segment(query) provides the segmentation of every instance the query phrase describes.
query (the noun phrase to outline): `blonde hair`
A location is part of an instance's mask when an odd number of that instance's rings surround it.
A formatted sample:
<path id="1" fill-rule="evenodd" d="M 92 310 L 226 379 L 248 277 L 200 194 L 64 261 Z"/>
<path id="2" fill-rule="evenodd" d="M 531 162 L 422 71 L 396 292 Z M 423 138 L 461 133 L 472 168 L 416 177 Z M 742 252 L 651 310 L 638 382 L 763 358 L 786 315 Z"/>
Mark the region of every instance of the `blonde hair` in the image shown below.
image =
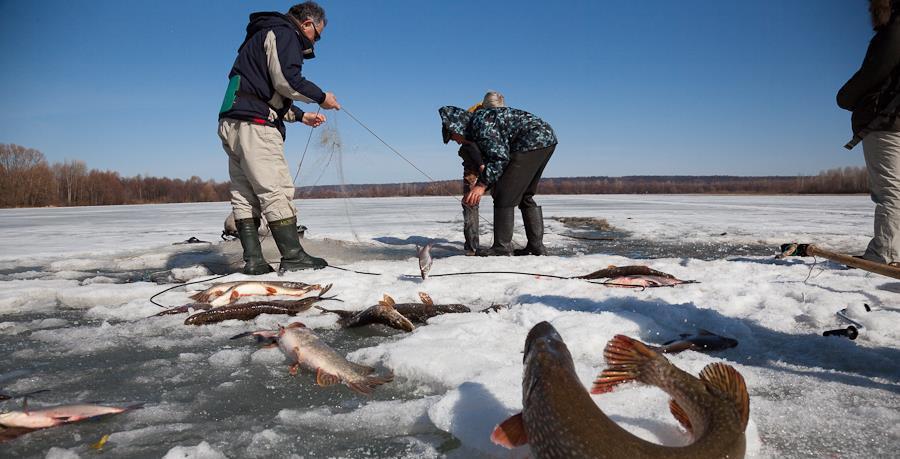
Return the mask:
<path id="1" fill-rule="evenodd" d="M 506 107 L 504 96 L 500 93 L 495 91 L 488 91 L 485 95 L 481 104 L 485 108 Z"/>

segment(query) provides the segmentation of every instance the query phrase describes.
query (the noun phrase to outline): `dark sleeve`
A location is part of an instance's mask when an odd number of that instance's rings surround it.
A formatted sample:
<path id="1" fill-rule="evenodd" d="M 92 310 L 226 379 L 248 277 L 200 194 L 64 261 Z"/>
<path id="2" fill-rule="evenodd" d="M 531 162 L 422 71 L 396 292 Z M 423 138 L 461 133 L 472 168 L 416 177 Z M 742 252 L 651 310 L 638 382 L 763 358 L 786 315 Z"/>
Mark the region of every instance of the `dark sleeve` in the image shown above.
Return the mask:
<path id="1" fill-rule="evenodd" d="M 837 95 L 837 102 L 840 108 L 853 111 L 864 97 L 878 91 L 890 75 L 900 63 L 900 20 L 894 19 L 876 34 L 871 41 L 861 68 L 855 74 L 840 90 Z"/>
<path id="2" fill-rule="evenodd" d="M 298 122 L 302 121 L 302 119 L 304 112 L 300 108 L 295 105 L 292 105 L 284 117 L 284 121 L 289 122 Z"/>
<path id="3" fill-rule="evenodd" d="M 463 158 L 464 163 L 468 166 L 471 165 L 474 170 L 479 169 L 484 164 L 481 153 L 476 144 L 470 143 L 471 144 L 466 144 L 460 147 L 460 154 Z"/>
<path id="4" fill-rule="evenodd" d="M 325 94 L 317 85 L 303 77 L 301 72 L 303 60 L 302 46 L 296 34 L 288 29 L 279 27 L 269 31 L 266 38 L 265 45 L 269 69 L 273 85 L 278 93 L 287 98 L 308 103 L 314 102 L 321 104 L 325 99 Z"/>

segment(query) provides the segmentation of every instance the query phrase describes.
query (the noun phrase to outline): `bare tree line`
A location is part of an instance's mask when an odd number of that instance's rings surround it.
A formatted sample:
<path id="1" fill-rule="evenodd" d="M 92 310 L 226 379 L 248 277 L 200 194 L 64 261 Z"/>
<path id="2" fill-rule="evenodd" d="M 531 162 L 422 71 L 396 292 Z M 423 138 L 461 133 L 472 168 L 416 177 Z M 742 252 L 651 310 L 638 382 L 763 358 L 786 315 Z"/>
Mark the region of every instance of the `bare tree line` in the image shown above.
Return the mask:
<path id="1" fill-rule="evenodd" d="M 143 176 L 121 177 L 118 172 L 89 169 L 83 161 L 71 160 L 49 164 L 40 151 L 12 144 L 0 144 L 0 207 L 72 206 L 221 201 L 229 199 L 228 183 L 202 179 L 196 176 L 186 180 Z"/>
<path id="2" fill-rule="evenodd" d="M 194 176 L 187 180 L 143 176 L 123 177 L 116 172 L 89 169 L 83 161 L 71 160 L 49 164 L 40 151 L 13 144 L 0 144 L 0 207 L 71 206 L 224 201 L 229 200 L 229 184 Z M 740 177 L 736 176 L 646 176 L 547 178 L 541 180 L 540 194 L 683 194 L 706 193 L 779 194 L 827 194 L 864 193 L 868 192 L 866 170 L 861 167 L 846 167 L 824 171 L 815 176 Z M 462 195 L 462 180 L 432 182 L 298 187 L 297 198 L 325 198 Z"/>

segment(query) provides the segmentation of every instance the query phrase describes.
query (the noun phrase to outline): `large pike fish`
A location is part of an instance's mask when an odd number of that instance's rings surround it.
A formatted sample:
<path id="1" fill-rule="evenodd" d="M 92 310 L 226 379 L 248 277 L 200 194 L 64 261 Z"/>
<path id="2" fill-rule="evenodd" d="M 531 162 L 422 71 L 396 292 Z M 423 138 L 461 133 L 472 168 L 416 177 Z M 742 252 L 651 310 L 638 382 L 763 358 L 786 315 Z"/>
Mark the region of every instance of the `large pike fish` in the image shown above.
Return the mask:
<path id="1" fill-rule="evenodd" d="M 184 325 L 204 325 L 233 319 L 240 320 L 251 320 L 263 314 L 280 314 L 292 316 L 309 309 L 317 302 L 333 299 L 336 297 L 323 297 L 329 291 L 332 285 L 330 284 L 320 290 L 317 296 L 303 298 L 296 300 L 285 300 L 279 301 L 275 300 L 240 303 L 211 308 L 194 314 L 185 319 Z"/>
<path id="2" fill-rule="evenodd" d="M 119 407 L 90 404 L 82 404 L 64 405 L 35 409 L 28 409 L 26 404 L 21 411 L 11 411 L 0 414 L 0 442 L 10 440 L 19 436 L 36 430 L 54 427 L 61 425 L 125 412 L 141 408 L 143 404 L 136 404 Z"/>
<path id="3" fill-rule="evenodd" d="M 675 417 L 692 434 L 693 442 L 685 447 L 667 447 L 641 439 L 616 424 L 597 407 L 577 376 L 571 356 L 564 342 L 553 326 L 543 321 L 529 331 L 525 346 L 523 389 L 523 411 L 500 424 L 490 437 L 495 443 L 508 447 L 528 444 L 536 458 L 635 458 L 640 459 L 743 458 L 745 453 L 745 430 L 749 415 L 749 398 L 743 378 L 730 366 L 719 363 L 709 364 L 697 378 L 675 367 L 667 359 L 636 340 L 618 335 L 607 344 L 604 354 L 609 365 L 595 382 L 591 393 L 609 393 L 616 385 L 631 381 L 637 381 L 659 387 L 671 396 L 670 409 Z"/>
<path id="4" fill-rule="evenodd" d="M 337 314 L 342 318 L 338 322 L 342 327 L 349 328 L 358 327 L 373 324 L 381 324 L 404 331 L 411 332 L 415 327 L 413 323 L 425 324 L 428 318 L 449 313 L 460 313 L 471 312 L 470 308 L 461 304 L 435 304 L 429 295 L 419 291 L 420 303 L 405 303 L 397 304 L 392 297 L 386 294 L 378 304 L 361 311 L 331 310 L 316 306 L 320 311 Z"/>
<path id="5" fill-rule="evenodd" d="M 315 372 L 318 386 L 326 387 L 339 383 L 343 383 L 355 392 L 365 395 L 371 395 L 376 387 L 392 381 L 394 376 L 390 373 L 382 376 L 374 375 L 375 368 L 350 362 L 325 343 L 302 323 L 293 323 L 285 327 L 280 326 L 277 331 L 264 330 L 244 333 L 231 338 L 235 339 L 247 336 L 256 336 L 259 341 L 271 346 L 277 346 L 291 363 L 290 374 L 295 376 L 301 367 Z"/>
<path id="6" fill-rule="evenodd" d="M 208 303 L 214 307 L 229 304 L 244 296 L 272 296 L 276 295 L 291 296 L 302 296 L 312 291 L 322 289 L 319 284 L 308 284 L 300 282 L 282 281 L 252 281 L 239 281 L 216 284 L 203 291 L 194 294 L 189 297 L 199 303 Z"/>

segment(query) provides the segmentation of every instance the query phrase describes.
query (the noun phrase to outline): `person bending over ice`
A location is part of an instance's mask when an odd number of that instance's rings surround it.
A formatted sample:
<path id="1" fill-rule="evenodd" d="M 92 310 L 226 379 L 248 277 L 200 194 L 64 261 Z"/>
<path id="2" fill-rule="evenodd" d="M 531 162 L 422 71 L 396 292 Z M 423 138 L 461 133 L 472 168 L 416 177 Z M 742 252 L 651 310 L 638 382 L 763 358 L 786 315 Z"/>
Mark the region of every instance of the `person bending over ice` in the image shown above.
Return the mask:
<path id="1" fill-rule="evenodd" d="M 533 199 L 543 172 L 557 145 L 557 138 L 551 126 L 531 113 L 508 107 L 483 108 L 472 113 L 458 107 L 447 106 L 439 108 L 444 144 L 452 140 L 461 145 L 472 143 L 477 144 L 486 165 L 480 173 L 476 183 L 465 196 L 464 203 L 471 206 L 478 205 L 483 195 L 490 187 L 494 203 L 494 240 L 491 248 L 477 253 L 481 256 L 546 255 L 546 250 L 542 242 L 544 229 L 542 211 Z M 515 205 L 521 210 L 528 242 L 526 248 L 513 251 L 512 242 Z"/>

